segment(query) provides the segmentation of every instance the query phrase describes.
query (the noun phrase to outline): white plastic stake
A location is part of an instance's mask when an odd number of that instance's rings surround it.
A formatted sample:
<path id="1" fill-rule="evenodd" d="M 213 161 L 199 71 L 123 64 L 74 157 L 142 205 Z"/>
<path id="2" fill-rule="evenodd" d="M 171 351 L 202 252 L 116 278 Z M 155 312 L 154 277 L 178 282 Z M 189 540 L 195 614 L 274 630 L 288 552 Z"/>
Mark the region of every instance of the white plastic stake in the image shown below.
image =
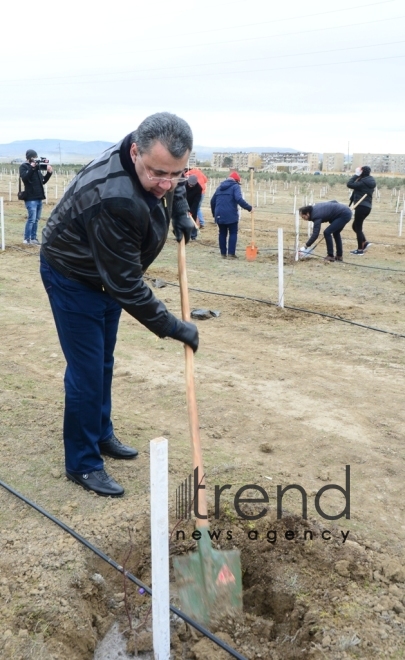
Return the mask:
<path id="1" fill-rule="evenodd" d="M 0 197 L 0 214 L 1 234 L 1 248 L 3 252 L 5 249 L 5 242 L 4 221 L 4 210 L 3 197 Z"/>
<path id="2" fill-rule="evenodd" d="M 278 305 L 284 309 L 284 282 L 283 273 L 284 261 L 283 256 L 284 258 L 283 239 L 283 228 L 278 228 L 278 270 L 279 292 L 279 300 Z"/>
<path id="3" fill-rule="evenodd" d="M 401 210 L 399 224 L 399 237 L 403 236 L 402 235 L 403 216 L 404 212 L 405 211 Z"/>
<path id="4" fill-rule="evenodd" d="M 300 223 L 299 210 L 295 211 L 295 261 L 298 261 L 299 257 L 299 225 Z"/>
<path id="5" fill-rule="evenodd" d="M 168 491 L 168 440 L 162 436 L 150 441 L 150 473 L 151 495 L 151 528 L 152 572 L 152 608 L 154 660 L 170 660 L 170 610 L 169 587 L 169 548 Z"/>
<path id="6" fill-rule="evenodd" d="M 259 207 L 259 193 L 257 190 L 256 195 L 256 206 Z"/>
<path id="7" fill-rule="evenodd" d="M 296 211 L 296 194 L 294 194 L 294 201 L 293 212 L 295 215 Z"/>

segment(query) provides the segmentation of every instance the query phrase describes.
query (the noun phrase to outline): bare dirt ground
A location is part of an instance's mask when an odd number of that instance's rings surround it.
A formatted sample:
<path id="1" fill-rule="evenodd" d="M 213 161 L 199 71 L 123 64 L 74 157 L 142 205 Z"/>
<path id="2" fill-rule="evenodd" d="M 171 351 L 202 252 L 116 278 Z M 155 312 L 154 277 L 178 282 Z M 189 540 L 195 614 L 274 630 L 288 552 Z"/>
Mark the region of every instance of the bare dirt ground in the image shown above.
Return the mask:
<path id="1" fill-rule="evenodd" d="M 317 257 L 295 263 L 288 251 L 294 244 L 291 190 L 285 192 L 285 203 L 256 211 L 258 259 L 248 263 L 243 256 L 250 239 L 248 214 L 243 214 L 236 261 L 219 259 L 215 225 L 206 209 L 207 226 L 187 249 L 188 274 L 192 307 L 221 311 L 220 317 L 199 321 L 200 347 L 195 360 L 197 394 L 212 528 L 222 532 L 216 547 L 241 549 L 244 589 L 244 614 L 217 622 L 214 631 L 248 659 L 289 660 L 295 658 L 405 658 L 404 376 L 405 348 L 404 311 L 405 253 L 403 238 L 399 238 L 391 194 L 383 189 L 381 201 L 365 224 L 367 238 L 374 243 L 364 257 L 353 257 L 354 235 L 349 225 L 344 231 L 345 263 L 323 264 L 324 243 L 316 251 Z M 96 497 L 65 480 L 61 437 L 64 361 L 38 271 L 38 249 L 20 244 L 25 211 L 21 204 L 5 202 L 7 250 L 0 255 L 1 334 L 0 355 L 0 479 L 70 526 L 142 580 L 150 585 L 149 480 L 149 440 L 162 434 L 170 440 L 171 554 L 195 548 L 192 522 L 175 523 L 175 490 L 191 471 L 182 346 L 171 340 L 158 340 L 125 313 L 122 318 L 116 352 L 113 417 L 117 436 L 141 451 L 136 462 L 106 461 L 108 471 L 127 489 L 122 501 Z M 112 568 L 47 519 L 1 487 L 0 530 L 0 657 L 6 660 L 80 660 L 93 658 L 97 643 L 116 620 L 125 631 L 129 629 L 128 608 L 137 621 L 136 646 L 140 657 L 151 651 L 150 600 Z M 177 619 L 172 621 L 173 658 L 203 660 L 224 659 L 230 656 Z M 350 519 L 327 520 L 315 509 L 315 495 L 322 487 L 335 484 L 345 488 L 345 466 L 350 465 Z M 261 520 L 241 521 L 232 504 L 237 489 L 246 484 L 260 485 L 269 496 L 268 512 Z M 277 226 L 285 229 L 285 304 L 347 319 L 388 332 L 379 332 L 322 316 L 277 307 Z M 163 252 L 147 275 L 177 285 L 176 244 L 171 235 Z M 308 520 L 303 519 L 300 493 L 293 489 L 284 494 L 282 519 L 277 519 L 277 485 L 299 484 L 308 493 Z M 345 509 L 343 494 L 335 489 L 321 495 L 322 512 L 333 517 Z M 180 314 L 179 288 L 169 285 L 155 291 L 174 313 Z M 222 495 L 220 520 L 214 520 L 214 485 L 232 484 Z M 327 197 L 347 201 L 346 190 L 337 186 Z M 228 297 L 235 294 L 271 303 Z M 178 604 L 173 576 L 173 602 Z M 127 650 L 135 650 L 132 635 Z M 248 505 L 258 512 L 264 505 Z"/>

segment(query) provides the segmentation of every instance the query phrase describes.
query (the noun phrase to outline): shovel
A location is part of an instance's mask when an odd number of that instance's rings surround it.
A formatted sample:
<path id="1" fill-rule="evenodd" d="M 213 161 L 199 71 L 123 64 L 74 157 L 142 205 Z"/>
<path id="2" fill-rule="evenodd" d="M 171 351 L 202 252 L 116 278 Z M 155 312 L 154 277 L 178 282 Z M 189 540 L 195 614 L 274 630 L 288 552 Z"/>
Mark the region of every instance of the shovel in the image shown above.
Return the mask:
<path id="1" fill-rule="evenodd" d="M 200 514 L 196 518 L 196 530 L 193 537 L 197 539 L 198 550 L 185 556 L 172 558 L 182 610 L 191 617 L 206 626 L 212 619 L 229 612 L 242 610 L 242 583 L 240 554 L 238 550 L 220 551 L 212 549 L 207 510 L 207 505 L 196 399 L 194 377 L 194 357 L 192 348 L 185 345 L 186 393 L 193 459 L 193 470 L 200 480 L 194 494 L 194 510 Z M 190 313 L 185 256 L 185 242 L 183 238 L 178 247 L 178 262 L 182 315 L 183 321 L 190 321 Z"/>
<path id="2" fill-rule="evenodd" d="M 254 235 L 254 212 L 252 207 L 251 215 L 251 220 L 252 240 L 250 245 L 246 249 L 246 259 L 249 261 L 253 261 L 257 258 L 258 249 L 255 244 Z M 254 200 L 253 185 L 253 177 L 254 169 L 252 166 L 250 169 L 250 184 L 251 202 L 251 206 L 253 207 Z"/>

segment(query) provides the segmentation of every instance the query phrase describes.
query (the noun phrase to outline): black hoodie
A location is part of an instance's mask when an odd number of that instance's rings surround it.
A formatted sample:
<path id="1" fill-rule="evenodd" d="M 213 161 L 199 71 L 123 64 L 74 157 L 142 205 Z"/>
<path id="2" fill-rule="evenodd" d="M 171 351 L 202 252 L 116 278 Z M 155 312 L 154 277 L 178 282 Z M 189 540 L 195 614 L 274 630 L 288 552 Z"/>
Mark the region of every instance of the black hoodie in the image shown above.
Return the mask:
<path id="1" fill-rule="evenodd" d="M 369 175 L 365 176 L 361 176 L 354 175 L 347 183 L 347 187 L 353 190 L 350 200 L 350 204 L 354 204 L 358 201 L 367 193 L 367 197 L 363 200 L 359 206 L 365 206 L 371 209 L 372 205 L 372 197 L 376 184 L 375 178 Z"/>

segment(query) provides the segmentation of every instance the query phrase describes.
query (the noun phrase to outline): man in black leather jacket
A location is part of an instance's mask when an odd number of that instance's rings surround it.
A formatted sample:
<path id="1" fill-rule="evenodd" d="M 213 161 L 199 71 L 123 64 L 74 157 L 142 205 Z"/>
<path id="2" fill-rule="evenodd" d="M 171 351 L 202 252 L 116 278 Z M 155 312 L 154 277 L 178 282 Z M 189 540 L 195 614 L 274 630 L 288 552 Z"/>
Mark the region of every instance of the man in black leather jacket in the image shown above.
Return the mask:
<path id="1" fill-rule="evenodd" d="M 347 182 L 347 187 L 353 190 L 350 200 L 350 204 L 355 204 L 367 194 L 366 198 L 355 208 L 354 220 L 352 226 L 353 230 L 356 234 L 358 245 L 357 249 L 351 251 L 351 254 L 362 256 L 371 244 L 366 238 L 363 232 L 363 223 L 366 217 L 370 214 L 372 206 L 372 199 L 373 193 L 376 187 L 376 181 L 371 175 L 371 169 L 368 165 L 363 167 L 356 169 L 355 175 Z"/>
<path id="2" fill-rule="evenodd" d="M 21 165 L 19 169 L 19 175 L 24 184 L 24 191 L 25 195 L 24 199 L 27 212 L 27 221 L 25 226 L 23 244 L 40 245 L 37 236 L 37 229 L 42 210 L 42 201 L 46 198 L 44 190 L 44 186 L 52 175 L 52 168 L 48 163 L 46 166 L 46 173 L 44 176 L 37 162 L 38 156 L 35 150 L 29 149 L 26 153 L 26 162 Z"/>
<path id="3" fill-rule="evenodd" d="M 124 445 L 115 436 L 111 419 L 111 388 L 115 345 L 120 315 L 122 308 L 159 337 L 170 337 L 189 345 L 196 351 L 198 347 L 198 333 L 196 325 L 178 320 L 154 295 L 143 279 L 143 274 L 162 250 L 168 234 L 170 218 L 177 241 L 189 241 L 194 224 L 189 216 L 184 186 L 176 186 L 182 179 L 192 146 L 192 131 L 185 121 L 170 113 L 158 113 L 146 118 L 136 130 L 82 169 L 75 178 L 51 214 L 43 233 L 41 253 L 41 276 L 50 301 L 60 341 L 66 360 L 64 430 L 66 477 L 87 489 L 106 496 L 122 496 L 125 490 L 104 470 L 101 454 L 120 459 L 134 458 L 139 452 Z"/>

